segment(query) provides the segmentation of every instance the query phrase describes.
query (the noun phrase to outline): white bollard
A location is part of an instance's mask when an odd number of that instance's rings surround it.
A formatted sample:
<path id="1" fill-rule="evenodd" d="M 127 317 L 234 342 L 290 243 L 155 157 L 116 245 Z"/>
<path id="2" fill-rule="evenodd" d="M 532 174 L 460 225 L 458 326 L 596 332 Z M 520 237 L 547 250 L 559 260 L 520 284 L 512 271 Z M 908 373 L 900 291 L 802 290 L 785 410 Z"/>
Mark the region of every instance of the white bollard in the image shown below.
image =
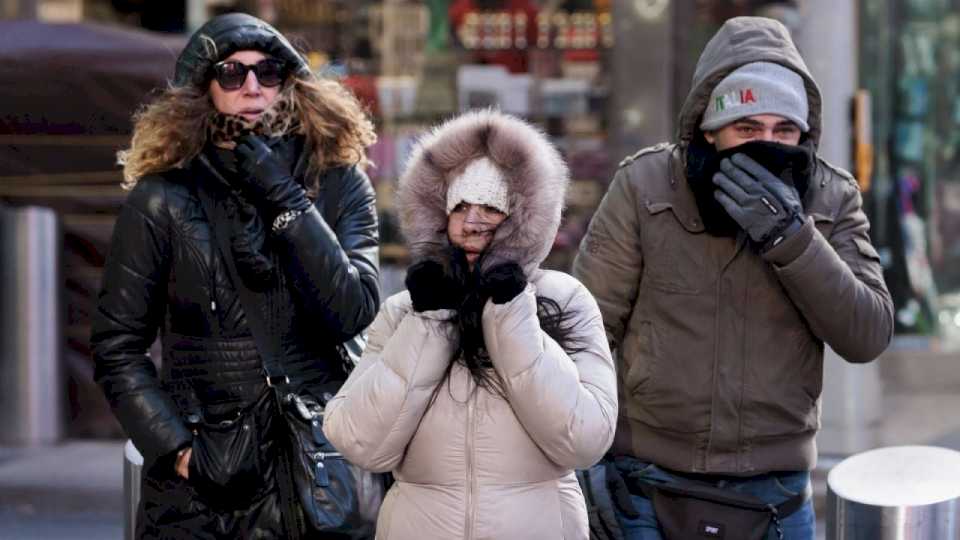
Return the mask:
<path id="1" fill-rule="evenodd" d="M 830 471 L 827 481 L 828 490 L 826 516 L 827 540 L 960 540 L 960 452 L 944 448 L 925 446 L 901 446 L 870 450 L 847 458 Z"/>
<path id="2" fill-rule="evenodd" d="M 124 504 L 124 540 L 134 540 L 136 532 L 136 520 L 141 491 L 141 478 L 143 462 L 143 457 L 134 445 L 129 439 L 124 446 L 123 482 Z"/>

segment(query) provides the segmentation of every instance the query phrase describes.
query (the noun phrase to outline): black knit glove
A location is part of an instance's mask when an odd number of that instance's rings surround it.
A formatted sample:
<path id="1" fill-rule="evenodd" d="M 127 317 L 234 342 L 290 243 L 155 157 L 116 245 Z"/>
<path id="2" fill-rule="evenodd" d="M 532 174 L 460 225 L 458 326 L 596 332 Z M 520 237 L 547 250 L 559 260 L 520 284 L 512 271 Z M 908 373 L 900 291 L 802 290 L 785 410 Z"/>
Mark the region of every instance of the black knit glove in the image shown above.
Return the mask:
<path id="1" fill-rule="evenodd" d="M 268 208 L 272 217 L 288 210 L 304 211 L 310 207 L 310 203 L 303 188 L 294 178 L 292 174 L 293 165 L 280 149 L 274 150 L 262 139 L 255 135 L 247 135 L 239 140 L 235 150 L 240 179 L 243 184 L 240 189 L 253 197 L 254 201 Z M 290 144 L 279 141 L 275 144 Z"/>
<path id="2" fill-rule="evenodd" d="M 486 271 L 481 277 L 481 287 L 484 295 L 488 297 L 496 304 L 503 304 L 512 300 L 526 288 L 527 280 L 522 268 L 516 262 L 507 262 L 495 266 Z"/>
<path id="3" fill-rule="evenodd" d="M 462 251 L 456 250 L 445 264 L 433 259 L 423 260 L 415 263 L 408 268 L 405 280 L 406 287 L 410 294 L 414 310 L 420 312 L 441 309 L 458 309 L 463 302 L 466 291 L 465 282 L 467 262 Z"/>
<path id="4" fill-rule="evenodd" d="M 751 158 L 743 154 L 736 154 L 732 158 L 722 160 L 720 167 L 721 171 L 714 176 L 713 182 L 719 188 L 714 195 L 728 213 L 743 229 L 763 252 L 778 244 L 801 228 L 804 221 L 803 209 L 798 192 L 794 187 L 786 184 Z"/>

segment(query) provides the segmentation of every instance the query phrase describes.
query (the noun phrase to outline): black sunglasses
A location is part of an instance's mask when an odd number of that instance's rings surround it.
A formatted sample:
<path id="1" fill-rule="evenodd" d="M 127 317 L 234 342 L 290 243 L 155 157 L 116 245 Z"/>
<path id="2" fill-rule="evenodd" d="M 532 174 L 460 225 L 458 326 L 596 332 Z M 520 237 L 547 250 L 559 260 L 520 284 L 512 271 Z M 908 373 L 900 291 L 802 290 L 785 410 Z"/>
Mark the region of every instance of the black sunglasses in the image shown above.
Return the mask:
<path id="1" fill-rule="evenodd" d="M 286 71 L 284 63 L 278 60 L 269 58 L 260 61 L 253 65 L 247 65 L 237 61 L 224 61 L 214 64 L 213 69 L 215 78 L 223 90 L 235 90 L 242 87 L 249 71 L 253 71 L 257 78 L 260 85 L 266 87 L 276 87 L 283 83 L 286 75 Z"/>

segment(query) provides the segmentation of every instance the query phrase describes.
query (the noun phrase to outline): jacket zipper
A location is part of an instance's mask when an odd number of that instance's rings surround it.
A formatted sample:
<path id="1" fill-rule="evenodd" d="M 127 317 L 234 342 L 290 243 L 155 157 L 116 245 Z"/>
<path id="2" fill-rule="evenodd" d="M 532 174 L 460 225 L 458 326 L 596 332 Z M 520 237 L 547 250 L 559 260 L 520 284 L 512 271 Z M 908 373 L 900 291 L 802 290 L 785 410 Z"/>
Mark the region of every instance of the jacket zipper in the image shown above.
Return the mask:
<path id="1" fill-rule="evenodd" d="M 315 477 L 315 485 L 318 487 L 328 487 L 330 484 L 329 475 L 324 461 L 328 458 L 342 459 L 342 454 L 339 452 L 315 452 L 313 456 L 316 464 Z"/>
<path id="2" fill-rule="evenodd" d="M 215 226 L 211 218 L 207 217 L 211 233 L 210 240 L 210 279 L 209 288 L 211 317 L 216 333 L 220 334 L 221 327 L 220 316 L 218 312 L 218 307 L 216 301 L 217 296 L 216 273 L 217 241 L 214 230 Z"/>
<path id="3" fill-rule="evenodd" d="M 468 399 L 467 406 L 467 446 L 466 450 L 467 472 L 466 500 L 465 517 L 465 527 L 464 536 L 465 540 L 472 540 L 475 517 L 474 512 L 476 481 L 474 467 L 475 421 L 475 402 L 480 389 L 474 388 L 470 391 L 473 395 Z M 468 388 L 472 385 L 468 382 Z"/>

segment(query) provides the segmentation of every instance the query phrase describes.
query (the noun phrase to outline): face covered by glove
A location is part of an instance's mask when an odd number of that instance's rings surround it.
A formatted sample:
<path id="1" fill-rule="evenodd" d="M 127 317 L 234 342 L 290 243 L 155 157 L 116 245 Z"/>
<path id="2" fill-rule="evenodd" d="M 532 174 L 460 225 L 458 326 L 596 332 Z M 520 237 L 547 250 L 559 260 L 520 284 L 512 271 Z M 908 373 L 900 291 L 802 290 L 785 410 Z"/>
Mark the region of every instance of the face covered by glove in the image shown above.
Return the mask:
<path id="1" fill-rule="evenodd" d="M 450 248 L 444 260 L 426 259 L 414 263 L 408 268 L 405 283 L 407 289 L 410 295 L 414 311 L 421 312 L 442 309 L 460 309 L 466 296 L 469 271 L 465 253 L 462 249 Z"/>
<path id="2" fill-rule="evenodd" d="M 249 197 L 251 201 L 267 211 L 269 220 L 287 210 L 305 211 L 311 205 L 303 187 L 293 176 L 293 152 L 289 151 L 294 143 L 292 138 L 276 138 L 268 139 L 252 134 L 239 139 L 234 151 L 237 159 L 238 179 L 241 191 Z"/>
<path id="3" fill-rule="evenodd" d="M 714 174 L 712 181 L 717 188 L 713 195 L 727 213 L 749 236 L 762 253 L 777 245 L 801 228 L 806 218 L 802 205 L 801 188 L 805 193 L 809 180 L 811 153 L 806 147 L 787 145 L 762 141 L 754 141 L 724 151 L 720 162 L 719 171 Z"/>
<path id="4" fill-rule="evenodd" d="M 480 274 L 478 270 L 471 270 L 467 261 L 465 252 L 460 248 L 450 247 L 444 260 L 424 259 L 413 264 L 408 268 L 405 284 L 410 294 L 414 310 L 418 312 L 440 309 L 471 309 L 480 313 L 487 298 L 497 304 L 504 304 L 516 297 L 526 288 L 527 281 L 522 269 L 518 264 L 510 262 L 497 265 Z"/>
<path id="5" fill-rule="evenodd" d="M 492 267 L 480 276 L 480 290 L 483 297 L 490 298 L 494 304 L 505 304 L 512 300 L 524 290 L 527 284 L 527 279 L 521 267 L 516 262 L 506 262 Z"/>
<path id="6" fill-rule="evenodd" d="M 807 190 L 812 150 L 808 143 L 793 146 L 764 141 L 753 141 L 717 152 L 713 144 L 707 142 L 701 135 L 690 142 L 686 152 L 686 172 L 687 182 L 694 196 L 706 232 L 714 236 L 733 237 L 742 229 L 715 197 L 714 192 L 718 189 L 713 182 L 714 175 L 720 171 L 720 165 L 723 159 L 727 159 L 738 153 L 744 153 L 788 184 L 795 186 L 802 200 Z"/>

